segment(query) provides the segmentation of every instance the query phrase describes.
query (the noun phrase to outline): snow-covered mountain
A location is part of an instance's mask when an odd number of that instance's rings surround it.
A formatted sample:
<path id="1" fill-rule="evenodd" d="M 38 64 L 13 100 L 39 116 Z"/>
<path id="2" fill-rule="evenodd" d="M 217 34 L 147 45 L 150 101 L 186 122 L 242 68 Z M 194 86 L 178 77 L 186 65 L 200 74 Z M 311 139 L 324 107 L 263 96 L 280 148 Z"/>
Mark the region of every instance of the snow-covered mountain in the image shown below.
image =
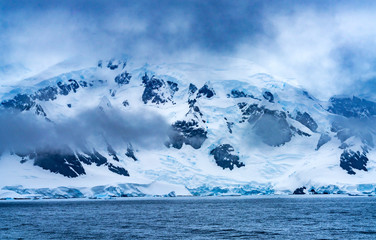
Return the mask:
<path id="1" fill-rule="evenodd" d="M 38 77 L 24 79 L 15 86 L 3 88 L 1 98 L 2 132 L 9 134 L 1 138 L 0 181 L 0 198 L 17 197 L 87 197 L 173 195 L 230 195 L 304 193 L 346 193 L 375 195 L 376 177 L 376 161 L 374 148 L 376 103 L 356 96 L 335 96 L 326 102 L 320 101 L 306 91 L 267 74 L 251 64 L 241 61 L 232 66 L 205 66 L 194 64 L 137 65 L 121 60 L 99 61 L 96 66 L 68 72 L 43 80 Z M 14 131 L 21 136 L 21 140 L 12 136 Z"/>

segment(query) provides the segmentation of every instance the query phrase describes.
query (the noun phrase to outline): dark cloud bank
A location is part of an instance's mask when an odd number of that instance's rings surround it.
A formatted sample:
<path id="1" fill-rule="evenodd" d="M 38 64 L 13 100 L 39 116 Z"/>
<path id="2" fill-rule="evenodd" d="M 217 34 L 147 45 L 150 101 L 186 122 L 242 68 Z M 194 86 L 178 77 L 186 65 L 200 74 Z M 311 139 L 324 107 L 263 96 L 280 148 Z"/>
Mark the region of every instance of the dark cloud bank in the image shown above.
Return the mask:
<path id="1" fill-rule="evenodd" d="M 153 0 L 125 1 L 86 1 L 78 0 L 56 1 L 16 1 L 0 0 L 0 71 L 6 69 L 4 66 L 19 64 L 34 72 L 76 56 L 81 56 L 83 61 L 87 60 L 94 61 L 101 58 L 110 58 L 121 54 L 125 54 L 147 60 L 155 59 L 163 63 L 166 59 L 180 61 L 193 61 L 204 64 L 201 59 L 214 59 L 220 56 L 244 58 L 262 66 L 270 72 L 306 89 L 324 101 L 334 94 L 373 94 L 375 89 L 376 46 L 376 6 L 374 1 L 235 1 L 207 0 L 177 1 Z M 0 112 L 0 147 L 20 148 L 31 143 L 36 147 L 48 145 L 52 147 L 71 143 L 84 144 L 86 140 L 102 134 L 112 145 L 117 142 L 131 141 L 146 145 L 161 141 L 166 135 L 166 129 L 154 126 L 165 126 L 164 120 L 157 116 L 131 115 L 124 116 L 114 112 L 109 116 L 99 117 L 97 111 L 89 110 L 74 118 L 52 123 L 24 113 L 16 115 L 8 112 Z M 7 79 L 2 79 L 0 74 L 0 84 Z M 209 57 L 201 58 L 202 54 Z"/>
<path id="2" fill-rule="evenodd" d="M 196 0 L 182 1 L 151 0 L 129 1 L 86 1 L 78 0 L 56 1 L 14 1 L 0 0 L 0 65 L 15 64 L 22 63 L 27 69 L 38 70 L 77 55 L 81 56 L 83 60 L 111 57 L 121 54 L 125 54 L 147 60 L 154 59 L 162 63 L 168 58 L 173 61 L 201 61 L 203 54 L 214 59 L 221 55 L 248 59 L 264 67 L 271 73 L 303 87 L 322 99 L 328 99 L 331 95 L 345 93 L 350 95 L 355 88 L 357 94 L 362 94 L 365 87 L 369 82 L 373 85 L 375 77 L 376 35 L 375 18 L 376 3 L 372 1 L 234 1 L 213 0 L 203 1 Z"/>

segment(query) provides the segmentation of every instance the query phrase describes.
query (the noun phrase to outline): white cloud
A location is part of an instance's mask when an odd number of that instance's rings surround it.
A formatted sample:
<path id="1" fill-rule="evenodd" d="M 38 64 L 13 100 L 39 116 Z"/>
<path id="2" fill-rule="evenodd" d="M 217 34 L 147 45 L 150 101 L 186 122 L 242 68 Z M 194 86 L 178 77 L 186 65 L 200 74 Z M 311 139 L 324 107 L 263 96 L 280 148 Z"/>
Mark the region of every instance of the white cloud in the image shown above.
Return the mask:
<path id="1" fill-rule="evenodd" d="M 332 11 L 325 11 L 310 9 L 298 9 L 295 13 L 269 16 L 270 24 L 275 35 L 273 39 L 260 40 L 260 45 L 245 44 L 240 47 L 239 55 L 247 54 L 248 58 L 261 65 L 271 72 L 284 78 L 293 83 L 306 88 L 320 98 L 325 99 L 334 94 L 346 93 L 351 95 L 351 86 L 367 80 L 375 76 L 375 60 L 376 52 L 374 47 L 376 43 L 376 26 L 372 23 L 376 22 L 376 16 L 373 8 L 354 11 L 348 8 L 337 8 Z"/>

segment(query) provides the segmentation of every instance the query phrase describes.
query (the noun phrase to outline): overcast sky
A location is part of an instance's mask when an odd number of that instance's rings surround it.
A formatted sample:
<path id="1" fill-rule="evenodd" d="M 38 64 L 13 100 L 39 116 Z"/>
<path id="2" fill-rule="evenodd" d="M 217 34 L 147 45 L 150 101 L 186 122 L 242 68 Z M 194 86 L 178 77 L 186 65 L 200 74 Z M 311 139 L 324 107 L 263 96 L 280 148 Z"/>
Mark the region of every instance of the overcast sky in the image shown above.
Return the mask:
<path id="1" fill-rule="evenodd" d="M 245 58 L 265 68 L 272 74 L 295 82 L 323 100 L 334 94 L 356 94 L 373 93 L 376 88 L 375 74 L 376 38 L 376 1 L 231 1 L 209 0 L 189 1 L 137 0 L 131 1 L 34 1 L 0 0 L 0 72 L 9 69 L 9 65 L 23 66 L 33 71 L 42 69 L 48 66 L 78 55 L 94 60 L 123 54 L 148 59 L 152 57 L 162 59 L 168 56 L 176 56 L 177 61 L 185 61 L 184 56 L 195 54 L 213 57 L 224 56 Z"/>

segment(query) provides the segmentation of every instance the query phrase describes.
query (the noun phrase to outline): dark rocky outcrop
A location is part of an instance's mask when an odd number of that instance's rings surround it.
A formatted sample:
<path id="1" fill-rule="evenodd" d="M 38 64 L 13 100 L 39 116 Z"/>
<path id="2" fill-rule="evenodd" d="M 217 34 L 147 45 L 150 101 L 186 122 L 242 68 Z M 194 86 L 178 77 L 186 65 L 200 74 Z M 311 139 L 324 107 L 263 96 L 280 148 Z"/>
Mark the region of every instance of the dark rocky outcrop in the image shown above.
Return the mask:
<path id="1" fill-rule="evenodd" d="M 249 95 L 242 91 L 236 89 L 232 89 L 230 94 L 227 94 L 227 97 L 236 98 L 246 98 L 250 97 L 254 98 L 253 97 L 252 95 Z"/>
<path id="2" fill-rule="evenodd" d="M 316 131 L 318 127 L 317 123 L 314 120 L 307 112 L 302 113 L 298 111 L 293 119 L 294 119 L 299 122 L 303 125 L 305 126 L 313 132 L 317 132 Z"/>
<path id="3" fill-rule="evenodd" d="M 248 106 L 248 104 L 244 102 L 241 102 L 237 104 L 242 113 L 242 119 L 238 122 L 241 123 L 242 123 L 248 120 L 248 122 L 252 124 L 252 123 L 256 122 L 259 117 L 263 114 L 263 108 L 259 108 L 257 104 L 253 104 Z"/>
<path id="4" fill-rule="evenodd" d="M 179 90 L 177 83 L 171 82 L 173 81 L 168 81 L 167 86 L 163 79 L 158 79 L 153 76 L 150 79 L 146 73 L 145 74 L 142 78 L 142 82 L 145 87 L 142 97 L 142 101 L 146 104 L 146 103 L 151 102 L 157 104 L 165 103 L 172 100 L 174 93 Z"/>
<path id="5" fill-rule="evenodd" d="M 86 174 L 82 164 L 83 163 L 90 165 L 94 163 L 98 166 L 102 166 L 103 165 L 107 166 L 109 170 L 123 176 L 129 176 L 128 171 L 121 167 L 108 162 L 107 159 L 94 149 L 92 152 L 85 150 L 84 153 L 76 153 L 67 147 L 61 149 L 55 150 L 37 150 L 33 152 L 29 153 L 15 153 L 22 158 L 22 164 L 28 160 L 26 159 L 34 160 L 34 165 L 50 171 L 56 173 L 60 174 L 64 176 L 72 178 L 77 177 L 80 175 L 84 175 Z M 111 146 L 108 146 L 108 153 L 115 161 L 119 162 L 119 158 L 117 157 L 116 153 Z"/>
<path id="6" fill-rule="evenodd" d="M 34 100 L 37 99 L 41 101 L 44 101 L 55 100 L 58 93 L 57 88 L 55 87 L 47 86 L 49 87 L 42 88 L 37 91 L 31 96 Z"/>
<path id="7" fill-rule="evenodd" d="M 125 154 L 127 157 L 131 158 L 135 161 L 139 160 L 135 157 L 133 146 L 130 144 L 128 144 L 127 151 Z"/>
<path id="8" fill-rule="evenodd" d="M 118 91 L 111 89 L 109 90 L 111 97 L 115 97 L 116 96 L 116 92 Z"/>
<path id="9" fill-rule="evenodd" d="M 29 95 L 25 94 L 18 94 L 12 99 L 3 101 L 1 104 L 4 108 L 11 108 L 16 109 L 22 111 L 26 111 L 28 110 L 35 105 L 35 103 Z"/>
<path id="10" fill-rule="evenodd" d="M 150 79 L 145 73 L 145 75 L 142 79 L 145 86 L 145 89 L 142 96 L 142 99 L 145 104 L 150 101 L 157 104 L 164 103 L 166 102 L 166 100 L 163 95 L 162 97 L 160 94 L 157 90 L 158 90 L 163 86 L 164 82 L 164 81 L 153 77 Z"/>
<path id="11" fill-rule="evenodd" d="M 207 137 L 207 131 L 203 128 L 199 126 L 198 122 L 192 119 L 192 120 L 188 121 L 182 120 L 184 121 L 178 121 L 173 124 L 171 133 L 169 135 L 170 141 L 167 146 L 173 145 L 171 146 L 178 149 L 180 149 L 184 143 L 191 146 L 195 149 L 199 149 L 200 148 Z"/>
<path id="12" fill-rule="evenodd" d="M 37 104 L 36 103 L 35 110 L 35 114 L 45 117 L 47 116 L 43 109 L 41 105 Z"/>
<path id="13" fill-rule="evenodd" d="M 84 175 L 85 171 L 81 163 L 72 150 L 68 148 L 62 150 L 51 150 L 47 151 L 39 150 L 34 153 L 29 155 L 29 159 L 34 159 L 34 165 L 50 171 L 56 173 L 61 174 L 65 176 L 70 178 L 77 177 L 80 175 Z"/>
<path id="14" fill-rule="evenodd" d="M 128 171 L 126 170 L 122 167 L 116 166 L 110 163 L 108 164 L 107 165 L 109 170 L 117 174 L 125 176 L 130 176 Z"/>
<path id="15" fill-rule="evenodd" d="M 122 103 L 124 107 L 125 107 L 129 106 L 129 102 L 126 100 L 125 99 Z"/>
<path id="16" fill-rule="evenodd" d="M 118 83 L 118 85 L 124 85 L 129 84 L 131 77 L 131 75 L 127 72 L 126 71 L 116 76 L 114 80 L 115 80 L 116 83 Z"/>
<path id="17" fill-rule="evenodd" d="M 77 81 L 73 79 L 69 79 L 68 82 L 71 84 L 68 84 L 72 87 L 70 88 L 73 90 L 74 94 L 80 86 L 77 82 Z"/>
<path id="18" fill-rule="evenodd" d="M 84 153 L 76 153 L 66 146 L 65 148 L 53 150 L 37 150 L 33 152 L 29 153 L 15 153 L 22 158 L 21 162 L 24 163 L 29 159 L 34 161 L 34 165 L 50 171 L 56 173 L 60 174 L 64 176 L 72 178 L 77 177 L 80 175 L 84 175 L 86 174 L 82 164 L 83 163 L 90 165 L 94 163 L 98 166 L 102 166 L 103 165 L 107 166 L 109 170 L 123 176 L 129 176 L 128 171 L 121 167 L 108 162 L 107 159 L 94 149 L 92 152 L 85 150 Z M 119 158 L 117 157 L 116 153 L 111 146 L 108 146 L 108 153 L 115 161 L 119 162 Z"/>
<path id="19" fill-rule="evenodd" d="M 331 140 L 331 137 L 327 134 L 323 134 L 325 133 L 321 134 L 319 141 L 318 141 L 316 149 L 315 149 L 316 151 L 320 149 L 321 145 L 322 146 Z"/>
<path id="20" fill-rule="evenodd" d="M 36 105 L 36 100 L 43 101 L 51 101 L 56 100 L 58 95 L 68 95 L 71 91 L 76 92 L 78 88 L 83 87 L 87 87 L 87 82 L 81 80 L 79 84 L 75 79 L 69 79 L 67 83 L 60 82 L 62 81 L 57 82 L 57 87 L 53 86 L 49 86 L 41 88 L 32 94 L 28 95 L 29 94 L 18 94 L 14 97 L 12 99 L 1 102 L 1 105 L 6 108 L 10 108 L 17 109 L 21 111 L 29 111 L 32 107 Z M 40 105 L 35 107 L 37 108 L 36 113 L 40 115 L 44 115 L 41 110 L 42 110 Z"/>
<path id="21" fill-rule="evenodd" d="M 90 165 L 93 163 L 94 163 L 98 166 L 100 166 L 107 163 L 107 159 L 102 155 L 99 153 L 98 153 L 94 148 L 92 152 L 90 152 L 87 150 L 84 151 L 84 154 L 77 154 L 78 157 L 80 161 L 86 164 Z"/>
<path id="22" fill-rule="evenodd" d="M 274 103 L 274 97 L 272 93 L 268 91 L 266 91 L 263 93 L 263 97 L 267 100 L 272 103 Z"/>
<path id="23" fill-rule="evenodd" d="M 372 116 L 376 115 L 376 103 L 374 102 L 359 98 L 354 96 L 355 97 L 349 98 L 341 98 L 333 97 L 329 100 L 331 104 L 328 108 L 328 111 L 335 114 L 341 115 L 345 117 L 363 118 Z"/>
<path id="24" fill-rule="evenodd" d="M 71 90 L 71 89 L 70 85 L 64 84 L 62 82 L 58 82 L 57 84 L 60 90 L 59 89 L 59 94 L 67 96 L 65 95 L 68 95 Z"/>
<path id="25" fill-rule="evenodd" d="M 295 126 L 290 126 L 290 128 L 294 136 L 295 133 L 301 136 L 303 136 L 310 137 L 311 135 L 305 132 L 301 131 L 301 130 L 294 127 Z"/>
<path id="26" fill-rule="evenodd" d="M 84 88 L 88 87 L 88 83 L 86 81 L 82 80 L 80 82 L 79 80 L 79 85 Z"/>
<path id="27" fill-rule="evenodd" d="M 206 84 L 201 88 L 199 90 L 197 96 L 197 98 L 204 97 L 209 98 L 209 99 L 213 97 L 215 94 L 214 90 L 211 88 Z"/>
<path id="28" fill-rule="evenodd" d="M 232 134 L 232 128 L 234 124 L 233 122 L 226 122 L 229 132 L 230 133 Z"/>
<path id="29" fill-rule="evenodd" d="M 366 152 L 361 153 L 358 151 L 354 151 L 347 149 L 341 154 L 340 161 L 340 167 L 345 170 L 346 170 L 348 174 L 352 175 L 356 174 L 354 170 L 354 169 L 368 171 L 366 167 L 368 160 L 367 155 L 366 157 Z"/>
<path id="30" fill-rule="evenodd" d="M 114 60 L 109 60 L 107 64 L 107 68 L 111 69 L 109 70 L 114 70 L 120 67 L 122 67 L 122 69 L 126 66 L 126 62 L 125 61 L 117 60 L 118 61 Z M 98 63 L 98 67 L 102 67 L 103 63 L 104 62 L 100 61 Z"/>
<path id="31" fill-rule="evenodd" d="M 185 115 L 187 116 L 191 114 L 195 119 L 203 121 L 202 120 L 202 116 L 203 116 L 202 112 L 201 112 L 199 107 L 196 105 L 197 101 L 196 99 L 192 99 L 191 101 L 189 98 L 188 102 L 189 106 L 189 110 L 187 114 Z"/>
<path id="32" fill-rule="evenodd" d="M 253 124 L 257 122 L 264 113 L 265 108 L 264 107 L 260 107 L 256 104 L 251 104 L 253 105 L 248 106 L 248 108 L 243 107 L 242 110 L 243 119 L 248 119 L 248 122 L 251 124 Z"/>
<path id="33" fill-rule="evenodd" d="M 167 83 L 170 89 L 173 93 L 177 92 L 179 90 L 178 85 L 177 83 L 171 81 L 167 81 Z"/>
<path id="34" fill-rule="evenodd" d="M 198 89 L 194 84 L 190 83 L 189 88 L 189 94 L 191 95 L 195 93 Z"/>
<path id="35" fill-rule="evenodd" d="M 306 189 L 307 188 L 303 186 L 303 187 L 298 188 L 294 190 L 293 194 L 296 195 L 303 195 L 307 193 L 304 192 Z"/>
<path id="36" fill-rule="evenodd" d="M 233 122 L 229 122 L 225 116 L 224 120 L 225 119 L 229 133 L 233 134 L 232 133 L 232 128 L 234 125 L 234 123 Z"/>
<path id="37" fill-rule="evenodd" d="M 113 160 L 117 161 L 118 162 L 119 162 L 119 158 L 118 158 L 115 150 L 109 145 L 108 144 L 107 150 L 109 155 L 112 156 Z"/>
<path id="38" fill-rule="evenodd" d="M 213 155 L 217 165 L 223 168 L 223 169 L 227 168 L 231 170 L 233 170 L 235 166 L 239 168 L 245 166 L 245 164 L 244 163 L 239 161 L 239 156 L 231 154 L 234 152 L 234 148 L 229 144 L 222 144 L 210 151 L 210 154 Z"/>

